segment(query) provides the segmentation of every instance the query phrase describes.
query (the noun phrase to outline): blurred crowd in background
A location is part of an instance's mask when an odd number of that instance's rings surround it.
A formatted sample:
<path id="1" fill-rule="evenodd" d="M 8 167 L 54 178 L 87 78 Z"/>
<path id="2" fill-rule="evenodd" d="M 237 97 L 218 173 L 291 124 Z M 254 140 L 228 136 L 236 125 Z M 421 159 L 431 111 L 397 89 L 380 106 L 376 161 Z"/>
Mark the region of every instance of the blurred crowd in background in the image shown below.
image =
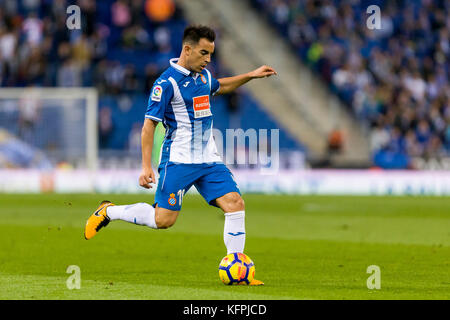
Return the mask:
<path id="1" fill-rule="evenodd" d="M 360 0 L 249 0 L 288 40 L 301 59 L 316 72 L 349 107 L 357 119 L 369 129 L 373 162 L 382 168 L 404 168 L 409 166 L 411 157 L 438 157 L 450 155 L 450 2 L 443 0 L 373 0 L 369 5 L 379 5 L 381 9 L 381 30 L 369 30 L 366 25 L 368 2 Z M 137 153 L 139 148 L 139 129 L 146 106 L 149 91 L 154 81 L 168 65 L 168 59 L 178 56 L 181 49 L 181 39 L 186 23 L 183 13 L 173 0 L 77 0 L 0 0 L 0 87 L 40 86 L 45 87 L 96 87 L 100 92 L 99 111 L 99 144 L 101 149 L 121 149 Z M 216 103 L 215 127 L 221 129 L 239 127 L 261 128 L 261 119 L 268 116 L 258 111 L 257 103 L 245 94 L 238 93 L 239 97 L 218 97 Z M 65 22 L 70 14 L 65 10 L 72 4 L 78 5 L 82 11 L 81 30 L 69 30 Z M 228 75 L 215 58 L 209 68 L 216 77 Z M 288 137 L 282 136 L 285 147 L 292 150 L 303 150 L 301 146 Z M 330 134 L 330 141 L 340 141 L 339 131 Z M 242 123 L 246 108 L 255 111 Z M 274 122 L 267 118 L 266 127 L 277 127 Z"/>
<path id="2" fill-rule="evenodd" d="M 154 82 L 169 65 L 169 59 L 179 56 L 183 31 L 188 24 L 180 7 L 172 0 L 37 0 L 0 0 L 0 87 L 95 87 L 99 90 L 98 122 L 100 167 L 129 166 L 140 167 L 140 133 L 150 91 Z M 257 101 L 243 90 L 232 95 L 214 97 L 214 127 L 224 133 L 227 128 L 267 128 L 278 128 L 277 124 L 259 107 Z M 56 129 L 40 122 L 47 121 L 54 122 L 58 119 L 44 119 L 36 102 L 29 108 L 19 108 L 19 113 L 9 114 L 7 119 L 0 119 L 0 126 L 30 145 L 36 147 L 36 151 L 63 148 L 56 132 L 42 132 Z M 17 148 L 18 144 L 10 139 L 0 143 L 0 150 L 7 159 L 7 166 L 22 166 L 20 161 L 24 156 L 23 148 Z M 304 151 L 303 147 L 280 129 L 280 149 L 296 153 Z M 66 9 L 73 4 L 79 6 L 81 14 L 81 29 L 69 29 L 66 22 L 74 12 Z M 208 68 L 216 78 L 229 75 L 214 55 Z M 286 156 L 284 162 L 286 166 L 303 166 L 303 160 L 297 161 L 296 157 Z M 24 136 L 21 131 L 25 116 L 29 135 Z M 157 138 L 159 144 L 165 134 L 159 127 Z M 51 137 L 52 140 L 39 141 L 41 136 Z M 216 33 L 220 36 L 220 30 L 216 28 Z"/>
<path id="3" fill-rule="evenodd" d="M 252 0 L 253 5 L 263 10 L 268 18 L 290 42 L 299 55 L 330 87 L 371 131 L 371 148 L 375 163 L 383 167 L 406 167 L 410 157 L 437 157 L 450 155 L 450 0 L 376 0 L 372 1 L 352 0 Z M 366 12 L 368 5 L 378 5 L 381 9 L 381 29 L 370 30 L 365 23 L 371 14 Z"/>
<path id="4" fill-rule="evenodd" d="M 184 28 L 183 22 L 179 20 L 180 12 L 171 0 L 109 0 L 99 1 L 83 0 L 77 1 L 55 0 L 29 0 L 17 1 L 1 0 L 0 5 L 0 85 L 6 87 L 35 85 L 40 86 L 77 87 L 94 85 L 104 93 L 139 92 L 148 91 L 155 78 L 168 64 L 167 60 L 177 55 L 181 47 L 178 40 Z M 77 4 L 81 10 L 81 30 L 69 30 L 65 23 L 69 15 L 66 11 L 70 4 Z M 135 57 L 130 60 L 125 59 L 131 55 Z M 137 68 L 136 63 L 145 62 Z"/>
<path id="5" fill-rule="evenodd" d="M 149 92 L 154 81 L 169 64 L 168 60 L 178 55 L 181 48 L 180 38 L 186 25 L 182 13 L 172 0 L 104 0 L 100 1 L 84 0 L 0 0 L 0 87 L 96 87 L 99 92 L 99 146 L 101 150 L 113 149 L 127 151 L 136 149 L 136 128 L 142 121 Z M 40 123 L 51 118 L 44 119 L 37 103 L 26 106 L 19 105 L 19 112 L 0 120 L 0 125 L 9 132 L 10 136 L 19 139 L 4 139 L 0 146 L 6 166 L 22 166 L 26 154 L 39 154 L 40 150 L 63 148 L 62 141 L 56 139 L 41 141 L 50 128 Z M 78 5 L 80 28 L 69 29 L 67 24 L 68 18 L 76 12 L 67 8 L 72 5 Z M 23 135 L 23 123 L 27 123 L 28 135 Z M 54 137 L 60 134 L 53 132 Z"/>

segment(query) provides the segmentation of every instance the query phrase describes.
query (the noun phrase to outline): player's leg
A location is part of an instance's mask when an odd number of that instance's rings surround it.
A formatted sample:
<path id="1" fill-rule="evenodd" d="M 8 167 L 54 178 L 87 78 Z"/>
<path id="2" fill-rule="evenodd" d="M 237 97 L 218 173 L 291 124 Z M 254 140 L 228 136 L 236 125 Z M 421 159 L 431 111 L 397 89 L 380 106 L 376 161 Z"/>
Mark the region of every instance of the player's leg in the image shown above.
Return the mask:
<path id="1" fill-rule="evenodd" d="M 243 253 L 245 244 L 245 205 L 240 193 L 239 189 L 229 169 L 223 163 L 212 165 L 205 165 L 204 174 L 195 184 L 196 188 L 209 204 L 221 208 L 224 212 L 225 216 L 224 235 L 224 242 L 227 249 L 227 254 L 234 253 Z"/>
<path id="2" fill-rule="evenodd" d="M 119 206 L 112 206 L 107 209 L 107 214 L 111 220 L 121 220 L 140 225 L 144 225 L 154 229 L 165 229 L 170 227 L 175 223 L 182 205 L 183 190 L 188 190 L 192 184 L 189 181 L 189 171 L 181 166 L 169 162 L 159 166 L 158 170 L 159 176 L 157 188 L 155 196 L 155 202 L 153 206 L 146 203 L 139 203 L 131 205 Z M 186 175 L 188 179 L 185 179 Z"/>
<path id="3" fill-rule="evenodd" d="M 120 220 L 140 225 L 147 226 L 154 229 L 166 229 L 173 225 L 177 218 L 179 211 L 170 210 L 156 206 L 155 207 L 147 203 L 139 203 L 128 205 L 115 205 L 108 201 L 103 201 L 94 213 L 87 221 L 85 229 L 85 238 L 88 240 L 92 238 L 102 228 L 107 226 L 110 221 Z"/>
<path id="4" fill-rule="evenodd" d="M 225 215 L 224 232 L 224 242 L 227 249 L 227 254 L 238 252 L 243 253 L 245 245 L 245 239 L 246 235 L 245 228 L 245 204 L 240 194 L 240 192 L 231 172 L 224 164 L 217 164 L 212 167 L 208 167 L 207 172 L 195 185 L 198 190 L 209 204 L 221 208 Z M 265 285 L 262 281 L 253 279 L 250 285 L 255 286 Z"/>
<path id="5" fill-rule="evenodd" d="M 116 220 L 121 220 L 139 225 L 143 225 L 155 229 L 166 229 L 170 227 L 175 223 L 179 213 L 179 211 L 170 210 L 160 207 L 156 203 L 155 207 L 147 203 L 136 203 L 136 204 L 117 206 L 111 206 L 107 208 L 107 215 L 111 221 Z"/>
<path id="6" fill-rule="evenodd" d="M 88 220 L 85 229 L 85 238 L 90 239 L 102 228 L 108 225 L 110 221 L 121 220 L 139 225 L 143 225 L 155 229 L 165 229 L 171 227 L 175 222 L 181 209 L 182 198 L 184 194 L 184 190 L 188 190 L 192 184 L 183 177 L 192 178 L 188 175 L 183 176 L 179 171 L 183 169 L 172 164 L 168 164 L 159 168 L 160 177 L 155 197 L 155 204 L 151 205 L 147 203 L 138 203 L 127 205 L 115 205 L 105 200 L 96 211 Z M 174 192 L 173 190 L 179 190 Z"/>
<path id="7" fill-rule="evenodd" d="M 225 216 L 224 231 L 224 240 L 227 250 L 227 254 L 238 252 L 239 253 L 243 253 L 244 251 L 246 235 L 245 230 L 245 206 L 244 201 L 238 192 L 230 192 L 214 200 L 216 205 L 223 210 Z"/>
<path id="8" fill-rule="evenodd" d="M 156 209 L 155 219 L 158 229 L 166 229 L 174 225 L 176 221 L 180 211 L 175 211 L 167 209 L 160 207 L 157 206 Z"/>
<path id="9" fill-rule="evenodd" d="M 242 211 L 246 210 L 245 209 L 245 205 L 244 201 L 241 196 L 238 192 L 230 192 L 216 199 L 215 200 L 216 206 L 217 206 L 222 209 L 224 213 Z"/>
<path id="10" fill-rule="evenodd" d="M 224 236 L 224 241 L 227 248 L 228 254 L 232 252 L 243 252 L 245 244 L 245 204 L 239 192 L 230 192 L 214 200 L 216 205 L 222 209 L 225 215 Z M 250 283 L 251 286 L 256 286 L 265 285 L 261 280 L 254 279 Z"/>

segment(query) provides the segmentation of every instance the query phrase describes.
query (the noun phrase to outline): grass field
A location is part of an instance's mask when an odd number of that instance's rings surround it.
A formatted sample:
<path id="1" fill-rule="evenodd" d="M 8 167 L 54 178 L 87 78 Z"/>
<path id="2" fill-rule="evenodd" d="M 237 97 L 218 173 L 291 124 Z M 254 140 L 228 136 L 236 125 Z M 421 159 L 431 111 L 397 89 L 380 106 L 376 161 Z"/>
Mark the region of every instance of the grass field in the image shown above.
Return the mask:
<path id="1" fill-rule="evenodd" d="M 245 195 L 246 207 L 246 252 L 256 264 L 256 278 L 266 282 L 264 287 L 224 286 L 218 278 L 218 264 L 226 253 L 223 241 L 223 216 L 218 209 L 209 206 L 199 196 L 187 195 L 183 203 L 183 210 L 176 224 L 168 230 L 155 230 L 120 221 L 112 223 L 91 240 L 86 241 L 83 236 L 84 222 L 102 199 L 109 199 L 118 205 L 153 200 L 153 196 L 137 195 L 0 195 L 0 299 L 341 299 L 450 299 L 450 199 L 425 197 L 346 197 Z M 68 265 L 78 265 L 81 270 L 81 290 L 69 290 L 66 286 Z M 366 285 L 369 265 L 378 265 L 381 270 L 381 290 L 369 290 Z"/>

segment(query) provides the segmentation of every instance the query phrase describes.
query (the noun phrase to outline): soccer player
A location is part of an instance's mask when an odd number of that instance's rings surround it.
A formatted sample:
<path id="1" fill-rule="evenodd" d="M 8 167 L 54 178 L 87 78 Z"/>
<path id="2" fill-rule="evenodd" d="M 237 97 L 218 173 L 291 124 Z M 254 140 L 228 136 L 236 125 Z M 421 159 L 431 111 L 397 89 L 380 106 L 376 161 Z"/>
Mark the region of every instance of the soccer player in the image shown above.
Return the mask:
<path id="1" fill-rule="evenodd" d="M 215 46 L 215 32 L 207 26 L 189 26 L 184 31 L 181 54 L 179 58 L 170 60 L 170 67 L 155 81 L 150 95 L 142 132 L 142 171 L 139 178 L 139 185 L 148 189 L 156 181 L 151 159 L 155 127 L 161 121 L 167 131 L 162 146 L 160 163 L 158 168 L 159 178 L 154 204 L 140 203 L 129 205 L 116 205 L 104 200 L 87 221 L 85 228 L 85 238 L 90 239 L 103 227 L 113 220 L 122 220 L 156 229 L 167 229 L 175 223 L 181 209 L 184 194 L 194 185 L 198 191 L 209 204 L 222 209 L 225 215 L 224 238 L 227 253 L 243 253 L 245 242 L 245 206 L 238 187 L 230 171 L 220 159 L 212 134 L 212 115 L 210 101 L 211 96 L 229 93 L 252 79 L 268 77 L 277 74 L 275 70 L 268 66 L 262 66 L 248 73 L 216 80 L 205 67 L 210 63 Z M 253 280 L 250 285 L 263 285 L 261 281 Z"/>

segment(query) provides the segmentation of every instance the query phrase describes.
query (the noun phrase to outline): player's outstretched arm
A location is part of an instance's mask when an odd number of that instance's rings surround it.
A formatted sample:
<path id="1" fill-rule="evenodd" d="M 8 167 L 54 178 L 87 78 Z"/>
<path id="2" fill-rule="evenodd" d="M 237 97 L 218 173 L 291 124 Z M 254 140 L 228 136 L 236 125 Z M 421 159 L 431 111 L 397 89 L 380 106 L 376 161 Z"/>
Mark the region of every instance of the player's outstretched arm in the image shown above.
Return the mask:
<path id="1" fill-rule="evenodd" d="M 155 176 L 151 164 L 151 159 L 154 137 L 154 133 L 156 126 L 159 122 L 149 119 L 145 119 L 144 124 L 142 130 L 141 138 L 142 154 L 142 171 L 139 177 L 139 182 L 140 186 L 148 189 L 152 187 L 149 183 L 155 183 Z"/>
<path id="2" fill-rule="evenodd" d="M 268 77 L 273 75 L 277 75 L 277 72 L 272 68 L 268 66 L 264 65 L 250 72 L 243 74 L 231 77 L 222 78 L 218 80 L 220 84 L 220 88 L 216 94 L 225 94 L 229 93 L 233 91 L 244 84 L 253 79 Z"/>

